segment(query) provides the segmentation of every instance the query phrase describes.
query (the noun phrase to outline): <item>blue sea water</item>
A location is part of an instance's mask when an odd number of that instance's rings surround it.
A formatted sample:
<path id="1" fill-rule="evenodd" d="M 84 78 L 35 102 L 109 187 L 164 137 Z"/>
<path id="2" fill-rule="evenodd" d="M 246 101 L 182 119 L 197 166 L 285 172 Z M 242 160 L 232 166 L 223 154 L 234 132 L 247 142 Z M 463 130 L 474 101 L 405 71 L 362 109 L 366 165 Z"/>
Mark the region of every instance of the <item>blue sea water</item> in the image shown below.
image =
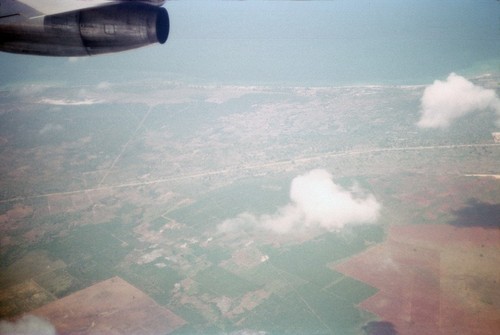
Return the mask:
<path id="1" fill-rule="evenodd" d="M 339 0 L 331 1 L 177 1 L 166 4 L 171 20 L 171 33 L 167 43 L 129 52 L 75 60 L 0 54 L 0 85 L 30 80 L 43 81 L 78 81 L 88 83 L 107 81 L 111 82 L 153 78 L 201 83 L 260 85 L 307 85 L 406 84 L 425 84 L 454 72 L 469 76 L 500 71 L 500 2 L 493 0 L 404 0 Z"/>

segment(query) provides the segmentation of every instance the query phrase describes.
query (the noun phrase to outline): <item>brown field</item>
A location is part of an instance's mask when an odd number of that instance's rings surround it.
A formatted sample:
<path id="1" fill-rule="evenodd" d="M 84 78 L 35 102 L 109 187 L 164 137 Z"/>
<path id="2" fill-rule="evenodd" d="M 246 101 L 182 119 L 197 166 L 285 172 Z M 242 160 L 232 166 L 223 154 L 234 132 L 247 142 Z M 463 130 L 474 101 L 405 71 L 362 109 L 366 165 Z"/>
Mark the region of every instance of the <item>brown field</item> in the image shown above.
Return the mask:
<path id="1" fill-rule="evenodd" d="M 59 334 L 138 334 L 143 335 L 152 334 L 168 334 L 185 324 L 184 320 L 169 310 L 159 305 L 144 293 L 119 277 L 114 277 L 55 301 L 35 310 L 29 313 L 49 320 L 53 324 Z"/>
<path id="2" fill-rule="evenodd" d="M 42 306 L 54 300 L 54 297 L 48 292 L 39 286 L 37 283 L 32 280 L 28 280 L 17 284 L 13 285 L 6 289 L 0 290 L 0 314 L 1 318 L 14 317 L 25 311 Z"/>
<path id="3" fill-rule="evenodd" d="M 358 307 L 378 315 L 382 320 L 392 322 L 400 334 L 496 334 L 500 328 L 500 293 L 498 289 L 500 281 L 500 250 L 500 230 L 475 227 L 459 228 L 448 225 L 406 225 L 390 227 L 388 237 L 385 243 L 373 247 L 361 254 L 335 266 L 336 270 L 362 281 L 379 289 L 378 293 L 361 303 Z"/>

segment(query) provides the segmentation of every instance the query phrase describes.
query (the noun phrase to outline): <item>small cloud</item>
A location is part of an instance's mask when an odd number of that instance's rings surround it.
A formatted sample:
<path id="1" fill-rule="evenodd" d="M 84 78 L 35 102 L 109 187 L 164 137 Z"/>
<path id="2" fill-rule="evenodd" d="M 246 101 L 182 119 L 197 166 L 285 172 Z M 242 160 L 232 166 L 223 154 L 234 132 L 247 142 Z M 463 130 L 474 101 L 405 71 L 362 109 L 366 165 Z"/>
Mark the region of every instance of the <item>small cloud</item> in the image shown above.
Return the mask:
<path id="1" fill-rule="evenodd" d="M 33 315 L 26 315 L 14 322 L 0 321 L 0 334 L 3 335 L 55 335 L 56 333 L 55 327 L 47 321 Z"/>
<path id="2" fill-rule="evenodd" d="M 85 61 L 86 59 L 86 57 L 68 57 L 68 62 L 71 63 L 76 63 L 81 61 Z"/>
<path id="3" fill-rule="evenodd" d="M 112 86 L 111 85 L 109 82 L 105 81 L 102 82 L 101 82 L 97 85 L 97 89 L 104 90 L 108 89 Z"/>
<path id="4" fill-rule="evenodd" d="M 245 330 L 241 330 L 235 331 L 229 334 L 230 335 L 265 335 L 268 333 L 264 331 L 259 331 L 251 330 L 243 329 Z"/>
<path id="5" fill-rule="evenodd" d="M 45 135 L 45 134 L 54 132 L 58 132 L 63 130 L 63 128 L 61 125 L 57 124 L 47 123 L 49 124 L 45 124 L 39 131 L 40 136 L 41 135 Z"/>
<path id="6" fill-rule="evenodd" d="M 40 100 L 39 99 L 38 103 L 58 106 L 73 106 L 88 105 L 92 105 L 102 103 L 102 101 L 100 100 L 86 99 L 80 100 L 58 99 L 44 98 Z"/>
<path id="7" fill-rule="evenodd" d="M 339 230 L 348 225 L 375 223 L 378 218 L 381 206 L 372 194 L 368 194 L 362 189 L 356 185 L 348 190 L 334 183 L 331 174 L 324 170 L 316 169 L 292 179 L 290 193 L 290 203 L 278 209 L 274 214 L 257 216 L 251 213 L 245 212 L 240 214 L 236 217 L 224 221 L 217 227 L 220 233 L 249 229 L 260 229 L 269 230 L 280 234 L 316 228 L 321 228 L 331 231 Z"/>
<path id="8" fill-rule="evenodd" d="M 431 85 L 426 88 L 421 99 L 421 118 L 417 124 L 420 128 L 445 128 L 449 126 L 452 121 L 465 115 L 473 112 L 487 109 L 491 109 L 497 112 L 500 118 L 500 100 L 496 95 L 494 90 L 485 88 L 475 85 L 463 77 L 452 72 L 445 81 L 441 81 L 437 80 Z"/>
<path id="9" fill-rule="evenodd" d="M 218 231 L 222 233 L 230 233 L 235 232 L 239 230 L 243 230 L 255 228 L 259 225 L 259 220 L 254 214 L 247 212 L 242 212 L 237 217 L 225 220 L 217 226 Z"/>
<path id="10" fill-rule="evenodd" d="M 31 97 L 38 94 L 43 93 L 46 89 L 51 87 L 49 85 L 41 84 L 32 84 L 30 85 L 24 85 L 20 88 L 14 89 L 15 94 L 21 97 Z"/>

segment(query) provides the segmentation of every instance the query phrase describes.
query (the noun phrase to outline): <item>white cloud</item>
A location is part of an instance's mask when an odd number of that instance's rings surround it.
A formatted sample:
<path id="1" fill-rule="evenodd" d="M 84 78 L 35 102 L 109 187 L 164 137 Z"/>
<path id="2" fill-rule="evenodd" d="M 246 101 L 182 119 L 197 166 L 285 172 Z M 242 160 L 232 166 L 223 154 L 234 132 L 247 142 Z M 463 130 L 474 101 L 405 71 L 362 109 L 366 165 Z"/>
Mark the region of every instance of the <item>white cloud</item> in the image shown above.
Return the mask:
<path id="1" fill-rule="evenodd" d="M 218 232 L 234 232 L 243 229 L 249 229 L 254 228 L 259 226 L 258 218 L 254 214 L 246 212 L 244 212 L 235 217 L 236 218 L 227 219 L 217 226 Z"/>
<path id="2" fill-rule="evenodd" d="M 53 105 L 60 106 L 71 106 L 88 105 L 92 105 L 101 103 L 103 102 L 99 100 L 87 99 L 80 100 L 58 99 L 44 98 L 40 100 L 39 99 L 38 103 L 43 104 Z"/>
<path id="3" fill-rule="evenodd" d="M 264 331 L 260 331 L 250 330 L 245 329 L 243 330 L 235 331 L 229 334 L 232 335 L 265 335 L 268 333 Z"/>
<path id="4" fill-rule="evenodd" d="M 25 315 L 20 319 L 14 322 L 0 321 L 0 334 L 3 335 L 55 335 L 56 333 L 55 327 L 47 321 L 38 317 L 31 315 Z"/>
<path id="5" fill-rule="evenodd" d="M 229 232 L 244 229 L 259 229 L 270 230 L 280 234 L 314 228 L 321 228 L 331 231 L 339 230 L 348 225 L 375 223 L 378 218 L 381 206 L 372 194 L 368 194 L 358 186 L 346 189 L 334 183 L 331 174 L 324 170 L 316 169 L 292 179 L 290 193 L 290 203 L 278 209 L 275 214 L 257 216 L 248 212 L 242 213 L 234 218 L 226 220 L 218 226 L 219 232 Z"/>
<path id="6" fill-rule="evenodd" d="M 106 90 L 111 88 L 111 84 L 109 82 L 105 81 L 102 82 L 101 82 L 97 85 L 97 89 L 102 90 Z"/>
<path id="7" fill-rule="evenodd" d="M 47 123 L 49 124 L 45 124 L 39 131 L 39 134 L 42 135 L 49 133 L 62 131 L 65 128 L 59 124 Z"/>
<path id="8" fill-rule="evenodd" d="M 83 61 L 86 61 L 87 57 L 68 57 L 68 62 L 71 63 L 75 63 Z"/>
<path id="9" fill-rule="evenodd" d="M 422 128 L 445 128 L 449 126 L 452 121 L 474 111 L 489 109 L 494 109 L 500 117 L 500 100 L 496 95 L 494 90 L 481 87 L 475 85 L 466 79 L 452 72 L 448 77 L 446 81 L 441 81 L 437 80 L 431 85 L 426 88 L 421 99 L 421 118 L 417 125 Z"/>

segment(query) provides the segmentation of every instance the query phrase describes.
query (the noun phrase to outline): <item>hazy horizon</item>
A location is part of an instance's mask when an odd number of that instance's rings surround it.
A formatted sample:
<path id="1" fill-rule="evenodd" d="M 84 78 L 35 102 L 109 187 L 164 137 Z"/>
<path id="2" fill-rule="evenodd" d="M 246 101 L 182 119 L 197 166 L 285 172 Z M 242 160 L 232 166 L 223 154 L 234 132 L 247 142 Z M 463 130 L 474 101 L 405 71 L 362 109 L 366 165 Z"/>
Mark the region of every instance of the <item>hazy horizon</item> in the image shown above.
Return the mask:
<path id="1" fill-rule="evenodd" d="M 196 83 L 235 84 L 246 85 L 336 86 L 358 84 L 427 84 L 436 79 L 443 79 L 452 71 L 468 77 L 500 70 L 500 44 L 498 38 L 498 1 L 489 0 L 473 1 L 376 1 L 361 0 L 357 1 L 177 1 L 165 3 L 171 19 L 171 33 L 165 45 L 156 45 L 124 53 L 74 59 L 15 55 L 0 53 L 0 63 L 9 65 L 0 68 L 0 85 L 19 83 L 27 80 L 92 84 L 104 81 L 119 82 L 151 78 Z"/>

